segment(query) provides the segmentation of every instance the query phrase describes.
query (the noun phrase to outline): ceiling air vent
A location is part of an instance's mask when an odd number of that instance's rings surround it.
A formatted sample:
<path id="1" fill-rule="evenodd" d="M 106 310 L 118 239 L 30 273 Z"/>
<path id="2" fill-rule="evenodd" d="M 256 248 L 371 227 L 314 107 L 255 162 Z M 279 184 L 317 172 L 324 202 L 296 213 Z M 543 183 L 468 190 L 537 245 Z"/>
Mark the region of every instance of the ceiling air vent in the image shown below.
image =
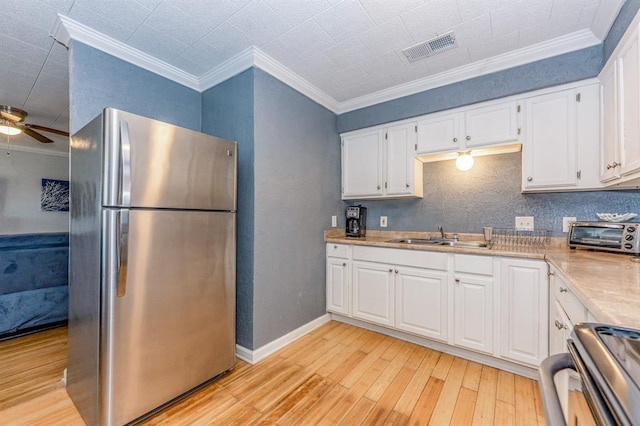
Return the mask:
<path id="1" fill-rule="evenodd" d="M 407 58 L 410 63 L 416 62 L 417 61 L 451 49 L 457 47 L 457 43 L 453 32 L 450 32 L 443 35 L 407 48 L 401 51 Z"/>

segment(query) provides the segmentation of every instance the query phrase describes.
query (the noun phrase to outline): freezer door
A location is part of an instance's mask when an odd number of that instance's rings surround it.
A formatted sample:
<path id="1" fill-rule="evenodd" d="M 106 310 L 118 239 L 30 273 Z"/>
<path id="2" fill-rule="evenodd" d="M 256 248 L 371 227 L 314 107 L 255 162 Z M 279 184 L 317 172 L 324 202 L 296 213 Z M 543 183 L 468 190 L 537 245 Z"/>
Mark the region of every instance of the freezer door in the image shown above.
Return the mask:
<path id="1" fill-rule="evenodd" d="M 104 112 L 104 130 L 103 205 L 109 207 L 134 207 L 236 211 L 236 199 L 237 147 L 236 143 L 108 107 Z"/>
<path id="2" fill-rule="evenodd" d="M 101 424 L 120 425 L 131 421 L 219 374 L 232 368 L 235 362 L 235 213 L 188 211 L 158 211 L 105 209 L 103 216 L 105 228 L 105 298 L 101 353 L 102 401 Z"/>

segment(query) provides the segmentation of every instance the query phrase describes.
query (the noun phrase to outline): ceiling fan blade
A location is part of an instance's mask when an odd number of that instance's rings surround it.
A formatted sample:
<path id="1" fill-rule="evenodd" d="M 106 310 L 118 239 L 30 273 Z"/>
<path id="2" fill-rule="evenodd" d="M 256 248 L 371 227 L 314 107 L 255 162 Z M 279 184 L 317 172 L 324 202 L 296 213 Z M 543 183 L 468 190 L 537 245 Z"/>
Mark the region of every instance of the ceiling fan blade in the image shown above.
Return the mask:
<path id="1" fill-rule="evenodd" d="M 27 135 L 37 140 L 42 143 L 53 143 L 54 141 L 36 132 L 35 131 L 25 127 L 25 128 L 22 129 L 26 135 Z"/>
<path id="2" fill-rule="evenodd" d="M 70 133 L 63 131 L 43 126 L 41 126 L 33 124 L 24 124 L 23 127 L 29 128 L 31 129 L 43 131 L 60 135 L 68 137 Z"/>

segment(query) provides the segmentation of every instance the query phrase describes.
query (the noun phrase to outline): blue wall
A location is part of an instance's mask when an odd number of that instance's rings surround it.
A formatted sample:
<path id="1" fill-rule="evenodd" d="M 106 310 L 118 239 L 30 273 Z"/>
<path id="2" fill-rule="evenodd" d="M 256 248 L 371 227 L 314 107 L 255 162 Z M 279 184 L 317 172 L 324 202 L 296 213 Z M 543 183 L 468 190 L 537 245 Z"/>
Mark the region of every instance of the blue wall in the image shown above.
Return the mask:
<path id="1" fill-rule="evenodd" d="M 250 69 L 202 93 L 202 131 L 209 134 L 238 142 L 238 187 L 236 297 L 236 342 L 247 348 L 253 348 L 254 266 L 254 97 L 254 70 Z"/>
<path id="2" fill-rule="evenodd" d="M 340 146 L 334 114 L 259 69 L 251 69 L 203 93 L 202 110 L 203 114 L 202 127 L 203 132 L 239 141 L 239 177 L 237 289 L 237 343 L 249 349 L 255 349 L 325 314 L 325 286 L 323 230 L 329 227 L 331 215 L 341 214 L 342 204 L 338 197 L 340 192 Z"/>
<path id="3" fill-rule="evenodd" d="M 323 231 L 331 226 L 331 215 L 341 215 L 342 205 L 340 198 L 340 140 L 336 130 L 336 115 L 263 71 L 255 69 L 255 235 L 254 348 L 258 348 L 315 319 L 326 313 L 325 296 L 325 247 L 323 241 Z"/>
<path id="4" fill-rule="evenodd" d="M 557 236 L 562 235 L 562 216 L 575 216 L 579 220 L 597 220 L 595 212 L 640 212 L 640 191 L 611 191 L 529 194 L 521 194 L 521 153 L 476 157 L 474 167 L 466 172 L 458 171 L 454 161 L 443 161 L 424 164 L 424 198 L 408 200 L 361 201 L 368 209 L 368 229 L 379 229 L 379 215 L 388 216 L 388 230 L 436 231 L 438 226 L 443 226 L 447 232 L 458 232 L 481 233 L 483 226 L 489 226 L 513 228 L 515 216 L 535 216 L 535 229 L 550 229 Z"/>
<path id="5" fill-rule="evenodd" d="M 619 13 L 603 44 L 604 54 L 604 62 L 606 62 L 619 42 L 623 34 L 633 19 L 640 8 L 640 0 L 626 0 L 626 1 Z"/>
<path id="6" fill-rule="evenodd" d="M 70 51 L 70 128 L 72 134 L 81 128 L 92 119 L 101 113 L 104 108 L 112 107 L 199 131 L 201 120 L 201 110 L 200 93 L 165 78 L 73 40 Z"/>

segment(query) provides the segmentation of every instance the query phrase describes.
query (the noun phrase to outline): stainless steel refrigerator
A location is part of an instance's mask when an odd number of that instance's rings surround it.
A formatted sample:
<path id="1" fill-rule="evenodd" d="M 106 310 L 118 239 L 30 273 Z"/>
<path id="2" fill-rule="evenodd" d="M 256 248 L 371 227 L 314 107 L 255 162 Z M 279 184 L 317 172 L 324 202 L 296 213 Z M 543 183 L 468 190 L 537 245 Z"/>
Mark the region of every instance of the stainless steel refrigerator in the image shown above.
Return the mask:
<path id="1" fill-rule="evenodd" d="M 109 108 L 72 136 L 70 152 L 70 217 L 69 350 L 67 373 L 67 391 L 87 424 L 114 425 L 125 424 L 146 414 L 232 368 L 235 362 L 235 260 L 237 147 L 235 143 L 115 109 Z"/>

